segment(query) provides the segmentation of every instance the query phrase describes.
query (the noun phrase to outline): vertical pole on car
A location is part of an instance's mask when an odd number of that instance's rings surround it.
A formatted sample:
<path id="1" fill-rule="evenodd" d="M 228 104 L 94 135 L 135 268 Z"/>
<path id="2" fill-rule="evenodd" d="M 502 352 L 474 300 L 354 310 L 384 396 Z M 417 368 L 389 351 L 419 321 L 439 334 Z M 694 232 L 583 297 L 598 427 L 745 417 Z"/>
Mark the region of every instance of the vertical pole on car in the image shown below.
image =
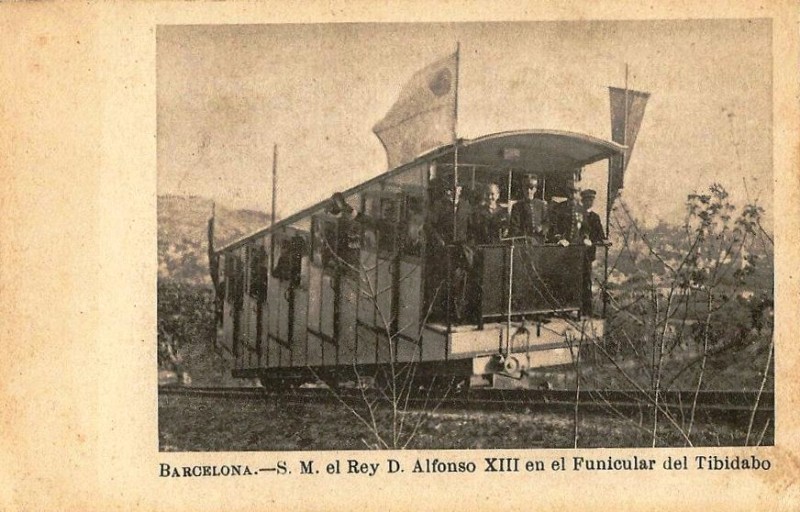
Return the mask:
<path id="1" fill-rule="evenodd" d="M 270 251 L 269 266 L 266 278 L 268 282 L 271 270 L 275 265 L 274 259 L 275 247 L 275 235 L 276 213 L 277 175 L 277 159 L 278 155 L 277 144 L 273 144 L 272 179 L 271 210 L 270 235 Z M 267 305 L 267 325 L 269 325 L 270 319 L 272 312 L 269 305 Z M 269 365 L 269 348 L 266 352 L 267 356 L 264 366 Z M 267 347 L 269 347 L 269 335 L 267 338 Z"/>
<path id="2" fill-rule="evenodd" d="M 452 131 L 453 135 L 454 151 L 454 172 L 452 190 L 453 203 L 452 234 L 452 241 L 455 242 L 457 235 L 457 211 L 458 205 L 456 201 L 458 182 L 458 138 L 457 134 L 459 70 L 460 64 L 460 42 L 457 42 L 455 68 L 454 110 Z M 453 246 L 447 247 L 448 261 L 447 284 L 448 290 L 447 313 L 447 324 L 448 336 L 452 329 L 452 319 L 451 310 L 454 306 L 454 302 L 460 298 L 453 296 L 453 266 L 452 261 L 455 255 Z"/>
<path id="3" fill-rule="evenodd" d="M 610 234 L 610 228 L 611 200 L 610 196 L 611 190 L 611 179 L 612 166 L 614 165 L 613 156 L 609 160 L 609 168 L 607 185 L 606 208 L 606 224 L 605 228 L 607 240 Z M 625 69 L 625 89 L 623 131 L 623 145 L 627 146 L 628 119 L 629 115 L 628 78 L 628 65 L 626 62 Z M 603 303 L 602 317 L 605 319 L 608 302 L 608 293 L 607 289 L 608 279 L 608 258 L 609 248 L 607 243 L 604 249 L 604 279 L 602 295 Z M 626 150 L 622 155 L 622 168 L 625 169 L 627 154 Z"/>

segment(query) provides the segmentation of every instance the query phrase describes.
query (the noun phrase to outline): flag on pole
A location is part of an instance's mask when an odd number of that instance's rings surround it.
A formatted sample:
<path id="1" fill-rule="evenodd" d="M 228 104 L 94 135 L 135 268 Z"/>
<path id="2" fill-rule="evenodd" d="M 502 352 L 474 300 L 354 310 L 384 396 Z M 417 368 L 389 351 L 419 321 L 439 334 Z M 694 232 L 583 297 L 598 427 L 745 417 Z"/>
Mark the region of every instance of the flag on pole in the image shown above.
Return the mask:
<path id="1" fill-rule="evenodd" d="M 646 106 L 650 93 L 621 88 L 609 87 L 612 133 L 612 141 L 628 146 L 623 156 L 612 157 L 610 168 L 608 198 L 609 209 L 618 194 L 619 189 L 623 188 L 624 174 L 630 159 L 644 114 Z"/>
<path id="2" fill-rule="evenodd" d="M 429 65 L 415 73 L 403 87 L 397 100 L 383 119 L 374 126 L 373 130 L 385 148 L 389 167 L 391 169 L 408 162 L 429 150 L 455 141 L 457 52 Z"/>

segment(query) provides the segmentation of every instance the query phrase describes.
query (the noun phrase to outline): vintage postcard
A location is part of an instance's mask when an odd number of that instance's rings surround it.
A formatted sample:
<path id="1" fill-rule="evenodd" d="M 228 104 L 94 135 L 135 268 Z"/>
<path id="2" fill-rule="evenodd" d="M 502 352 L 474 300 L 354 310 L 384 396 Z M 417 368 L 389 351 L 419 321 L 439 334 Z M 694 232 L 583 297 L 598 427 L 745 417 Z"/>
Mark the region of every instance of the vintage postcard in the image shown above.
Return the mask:
<path id="1" fill-rule="evenodd" d="M 798 222 L 796 12 L 788 3 L 759 7 L 744 2 L 677 10 L 591 6 L 481 9 L 478 3 L 387 10 L 371 4 L 291 8 L 277 4 L 21 5 L 0 7 L 7 38 L 3 143 L 9 156 L 3 252 L 11 353 L 1 399 L 6 405 L 2 504 L 9 509 L 328 510 L 370 503 L 393 509 L 589 509 L 603 506 L 635 510 L 792 509 L 798 500 L 793 346 Z"/>

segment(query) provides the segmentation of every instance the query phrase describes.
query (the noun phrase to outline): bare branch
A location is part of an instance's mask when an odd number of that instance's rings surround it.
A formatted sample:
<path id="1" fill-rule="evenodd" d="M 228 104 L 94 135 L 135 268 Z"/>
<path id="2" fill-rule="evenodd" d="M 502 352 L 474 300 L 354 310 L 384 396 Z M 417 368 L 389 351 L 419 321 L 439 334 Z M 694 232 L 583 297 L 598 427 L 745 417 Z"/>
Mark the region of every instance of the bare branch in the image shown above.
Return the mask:
<path id="1" fill-rule="evenodd" d="M 747 434 L 745 442 L 745 446 L 748 446 L 754 420 L 766 383 L 768 377 L 774 350 L 774 336 L 771 337 L 767 360 L 763 373 L 761 384 L 749 420 Z"/>

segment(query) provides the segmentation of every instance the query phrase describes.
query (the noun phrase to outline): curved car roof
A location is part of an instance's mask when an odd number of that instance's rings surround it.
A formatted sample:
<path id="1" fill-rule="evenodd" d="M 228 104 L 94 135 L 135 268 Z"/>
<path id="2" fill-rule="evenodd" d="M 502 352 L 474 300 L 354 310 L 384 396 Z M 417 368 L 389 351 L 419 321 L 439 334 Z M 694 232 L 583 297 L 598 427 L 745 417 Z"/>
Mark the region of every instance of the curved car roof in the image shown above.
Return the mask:
<path id="1" fill-rule="evenodd" d="M 521 130 L 496 133 L 473 139 L 460 141 L 458 159 L 460 164 L 484 166 L 499 169 L 511 167 L 522 168 L 535 173 L 571 172 L 575 169 L 603 160 L 623 152 L 627 148 L 619 144 L 580 133 L 552 130 Z M 453 152 L 453 145 L 449 145 L 449 150 L 436 158 L 440 159 Z"/>

